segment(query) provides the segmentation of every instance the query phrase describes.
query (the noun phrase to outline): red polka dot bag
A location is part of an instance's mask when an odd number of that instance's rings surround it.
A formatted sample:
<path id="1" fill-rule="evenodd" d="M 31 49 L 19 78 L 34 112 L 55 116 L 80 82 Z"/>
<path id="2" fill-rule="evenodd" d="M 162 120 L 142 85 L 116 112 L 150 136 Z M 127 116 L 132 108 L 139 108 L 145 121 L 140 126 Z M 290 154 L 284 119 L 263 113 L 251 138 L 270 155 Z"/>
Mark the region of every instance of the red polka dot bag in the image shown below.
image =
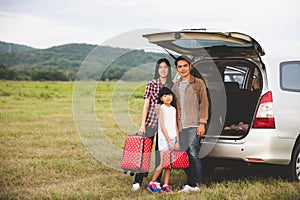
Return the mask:
<path id="1" fill-rule="evenodd" d="M 163 157 L 163 168 L 176 169 L 180 169 L 189 167 L 189 161 L 187 152 L 179 150 L 168 150 L 164 152 Z"/>
<path id="2" fill-rule="evenodd" d="M 150 167 L 150 162 L 152 145 L 152 141 L 150 138 L 142 136 L 134 135 L 129 135 L 131 136 L 127 136 L 124 146 L 123 154 L 121 162 L 121 168 L 122 168 L 124 172 L 148 172 Z"/>

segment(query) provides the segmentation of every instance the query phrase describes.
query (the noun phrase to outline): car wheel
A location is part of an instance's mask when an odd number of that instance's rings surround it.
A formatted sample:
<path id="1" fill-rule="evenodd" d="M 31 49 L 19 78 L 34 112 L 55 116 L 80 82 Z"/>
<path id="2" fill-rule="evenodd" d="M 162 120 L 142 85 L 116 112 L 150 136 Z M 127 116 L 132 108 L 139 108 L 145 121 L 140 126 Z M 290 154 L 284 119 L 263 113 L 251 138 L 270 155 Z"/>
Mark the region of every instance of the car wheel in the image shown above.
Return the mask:
<path id="1" fill-rule="evenodd" d="M 291 180 L 298 181 L 300 181 L 300 144 L 297 144 L 295 148 L 293 153 L 291 162 L 289 166 L 289 171 Z"/>

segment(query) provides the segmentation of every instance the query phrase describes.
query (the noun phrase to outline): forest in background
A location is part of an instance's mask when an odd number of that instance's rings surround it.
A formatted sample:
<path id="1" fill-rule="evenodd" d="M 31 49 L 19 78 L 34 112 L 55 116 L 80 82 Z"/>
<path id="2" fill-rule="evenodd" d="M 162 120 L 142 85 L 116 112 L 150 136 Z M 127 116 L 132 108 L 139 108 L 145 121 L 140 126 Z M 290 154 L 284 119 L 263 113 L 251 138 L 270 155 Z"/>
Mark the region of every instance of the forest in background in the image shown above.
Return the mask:
<path id="1" fill-rule="evenodd" d="M 98 80 L 119 80 L 123 75 L 134 67 L 148 63 L 155 63 L 159 58 L 164 57 L 168 58 L 172 64 L 172 58 L 167 54 L 148 52 L 143 51 L 145 50 L 134 50 L 104 46 L 100 46 L 89 44 L 79 44 L 75 43 L 62 45 L 44 49 L 38 49 L 23 45 L 8 43 L 4 42 L 0 42 L 0 79 L 5 80 L 13 80 L 54 81 L 63 81 L 86 80 L 94 80 L 98 69 L 90 68 L 88 72 L 82 74 L 82 72 L 78 78 L 77 72 L 89 54 L 97 47 L 97 54 L 106 56 L 97 58 L 97 62 L 101 65 L 109 63 L 102 75 Z M 150 74 L 148 73 L 142 73 L 137 70 L 131 74 L 131 80 L 135 80 L 138 81 L 148 79 Z M 115 60 L 116 55 L 121 55 L 116 59 Z"/>

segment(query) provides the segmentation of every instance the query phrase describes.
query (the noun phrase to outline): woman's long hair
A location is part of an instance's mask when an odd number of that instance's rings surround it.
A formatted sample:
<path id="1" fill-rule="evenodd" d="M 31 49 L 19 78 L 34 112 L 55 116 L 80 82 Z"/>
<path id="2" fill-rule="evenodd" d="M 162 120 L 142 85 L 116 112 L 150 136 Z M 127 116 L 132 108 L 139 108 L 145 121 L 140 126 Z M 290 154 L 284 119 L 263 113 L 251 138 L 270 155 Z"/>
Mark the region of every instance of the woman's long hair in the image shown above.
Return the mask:
<path id="1" fill-rule="evenodd" d="M 154 79 L 156 79 L 160 77 L 158 72 L 160 64 L 164 62 L 168 67 L 168 73 L 166 82 L 168 87 L 168 88 L 172 88 L 173 84 L 172 78 L 171 67 L 170 63 L 166 58 L 162 58 L 158 60 L 156 64 L 155 70 Z"/>

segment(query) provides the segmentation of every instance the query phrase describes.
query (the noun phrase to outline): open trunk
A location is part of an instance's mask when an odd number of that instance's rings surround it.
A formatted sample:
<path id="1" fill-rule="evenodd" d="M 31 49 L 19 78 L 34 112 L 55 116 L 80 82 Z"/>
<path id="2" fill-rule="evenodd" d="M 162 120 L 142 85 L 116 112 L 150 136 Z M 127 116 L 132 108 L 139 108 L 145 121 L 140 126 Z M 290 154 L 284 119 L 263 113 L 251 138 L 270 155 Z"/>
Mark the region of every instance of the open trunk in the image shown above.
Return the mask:
<path id="1" fill-rule="evenodd" d="M 199 60 L 194 63 L 193 66 L 192 74 L 200 78 L 204 79 L 207 86 L 210 100 L 210 117 L 208 127 L 208 132 L 207 137 L 215 137 L 231 139 L 235 139 L 244 137 L 248 133 L 249 129 L 252 125 L 253 119 L 261 92 L 262 84 L 261 72 L 255 64 L 249 60 L 243 59 L 225 59 L 221 60 Z"/>

